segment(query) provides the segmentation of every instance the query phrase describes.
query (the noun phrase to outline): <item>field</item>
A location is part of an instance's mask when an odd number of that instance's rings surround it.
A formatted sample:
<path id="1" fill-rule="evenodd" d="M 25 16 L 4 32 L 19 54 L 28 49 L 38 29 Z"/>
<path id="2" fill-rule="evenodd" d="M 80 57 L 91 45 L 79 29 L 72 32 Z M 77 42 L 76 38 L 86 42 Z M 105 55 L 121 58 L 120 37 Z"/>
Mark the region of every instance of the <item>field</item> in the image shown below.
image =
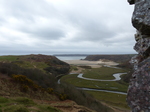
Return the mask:
<path id="1" fill-rule="evenodd" d="M 123 73 L 128 71 L 121 69 L 116 69 L 108 67 L 106 67 L 102 66 L 104 67 L 89 69 L 84 71 L 83 70 L 84 74 L 83 76 L 87 78 L 98 79 L 102 79 L 104 80 L 107 79 L 105 80 L 114 79 L 113 75 L 111 74 L 118 73 Z"/>
<path id="2" fill-rule="evenodd" d="M 61 82 L 66 82 L 73 85 L 77 87 L 90 88 L 105 90 L 116 91 L 125 92 L 126 94 L 128 86 L 128 85 L 129 84 L 122 81 L 123 80 L 117 81 L 91 81 L 83 79 L 76 77 L 79 75 L 77 74 L 71 74 L 69 75 L 64 76 L 61 78 Z M 94 91 L 86 91 L 86 92 L 91 94 L 92 95 L 97 99 L 100 101 L 112 106 L 112 107 L 121 109 L 125 110 L 129 110 L 129 108 L 126 102 L 126 95 L 124 95 L 113 93 L 104 92 Z M 84 73 L 83 77 L 95 79 L 100 79 L 107 80 L 114 79 L 114 76 L 113 78 L 112 74 L 117 73 L 124 73 L 128 71 L 124 69 L 122 69 L 106 67 L 103 66 L 103 67 L 87 69 L 82 70 L 83 75 Z"/>

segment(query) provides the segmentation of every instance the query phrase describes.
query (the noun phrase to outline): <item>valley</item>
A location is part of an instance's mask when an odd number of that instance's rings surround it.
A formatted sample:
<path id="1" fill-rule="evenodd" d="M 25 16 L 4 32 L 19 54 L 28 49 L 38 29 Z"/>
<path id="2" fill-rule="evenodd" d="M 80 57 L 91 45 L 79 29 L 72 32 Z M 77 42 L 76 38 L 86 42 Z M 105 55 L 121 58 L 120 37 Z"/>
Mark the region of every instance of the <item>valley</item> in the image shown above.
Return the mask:
<path id="1" fill-rule="evenodd" d="M 122 76 L 124 76 L 128 73 L 128 69 L 126 69 L 115 67 L 118 63 L 111 61 L 105 61 L 101 60 L 97 61 L 79 60 L 68 60 L 64 62 L 66 62 L 69 63 L 72 67 L 73 68 L 69 75 L 64 76 L 60 79 L 60 83 L 64 83 L 63 82 L 76 86 L 79 89 L 81 89 L 92 95 L 97 99 L 103 103 L 107 104 L 108 105 L 112 108 L 114 109 L 114 108 L 118 110 L 118 112 L 129 112 L 130 110 L 126 102 L 126 97 L 128 85 L 128 83 L 127 83 L 122 80 Z M 116 73 L 121 73 L 121 75 L 119 78 L 119 80 L 115 80 L 115 77 L 112 75 Z"/>
<path id="2" fill-rule="evenodd" d="M 4 103 L 0 102 L 1 108 L 0 106 L 0 111 L 7 112 L 8 109 L 10 112 L 14 112 L 21 109 L 25 109 L 25 112 L 30 112 L 33 110 L 36 112 L 41 112 L 43 108 L 43 112 L 51 111 L 58 112 L 76 112 L 80 111 L 91 112 L 129 112 L 130 110 L 126 102 L 126 94 L 128 86 L 128 82 L 124 81 L 128 75 L 129 69 L 124 68 L 120 68 L 120 66 L 124 67 L 124 64 L 120 64 L 113 61 L 107 60 L 90 61 L 82 59 L 82 60 L 77 59 L 75 60 L 59 60 L 56 56 L 40 55 L 42 54 L 36 55 L 30 55 L 11 56 L 13 55 L 6 56 L 0 56 L 0 87 L 1 89 L 0 94 L 0 98 L 4 100 Z M 20 104 L 17 99 L 22 99 L 24 103 L 27 100 L 33 102 L 31 108 L 26 104 Z M 9 105 L 13 103 L 18 105 Z"/>

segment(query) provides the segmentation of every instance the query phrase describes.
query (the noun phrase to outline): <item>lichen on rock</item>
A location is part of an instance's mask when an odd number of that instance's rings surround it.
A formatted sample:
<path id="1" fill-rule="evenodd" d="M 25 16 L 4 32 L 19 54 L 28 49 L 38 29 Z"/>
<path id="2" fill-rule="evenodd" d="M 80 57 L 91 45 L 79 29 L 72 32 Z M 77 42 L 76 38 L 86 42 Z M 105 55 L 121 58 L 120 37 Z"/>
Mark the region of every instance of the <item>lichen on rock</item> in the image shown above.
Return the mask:
<path id="1" fill-rule="evenodd" d="M 137 51 L 138 54 L 132 58 L 130 62 L 134 65 L 134 73 L 132 74 L 132 78 L 131 78 L 128 90 L 127 99 L 128 104 L 132 110 L 132 112 L 150 112 L 150 0 L 128 0 L 129 4 L 135 4 L 135 6 L 132 18 L 132 24 L 137 30 L 137 34 L 136 32 L 135 37 L 136 43 L 134 47 L 135 51 Z"/>

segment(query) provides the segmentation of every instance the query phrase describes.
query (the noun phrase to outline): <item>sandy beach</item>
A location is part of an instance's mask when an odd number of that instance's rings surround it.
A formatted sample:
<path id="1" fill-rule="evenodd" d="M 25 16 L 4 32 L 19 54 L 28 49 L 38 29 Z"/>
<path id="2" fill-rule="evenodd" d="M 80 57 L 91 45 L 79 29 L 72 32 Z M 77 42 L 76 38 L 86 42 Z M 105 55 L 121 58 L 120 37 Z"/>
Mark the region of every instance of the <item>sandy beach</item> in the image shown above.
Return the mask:
<path id="1" fill-rule="evenodd" d="M 62 60 L 65 62 L 71 65 L 77 65 L 81 66 L 79 65 L 86 66 L 91 66 L 93 68 L 101 67 L 102 65 L 106 65 L 113 66 L 118 65 L 118 63 L 111 61 L 105 61 L 101 60 L 97 61 L 93 61 L 81 60 Z"/>

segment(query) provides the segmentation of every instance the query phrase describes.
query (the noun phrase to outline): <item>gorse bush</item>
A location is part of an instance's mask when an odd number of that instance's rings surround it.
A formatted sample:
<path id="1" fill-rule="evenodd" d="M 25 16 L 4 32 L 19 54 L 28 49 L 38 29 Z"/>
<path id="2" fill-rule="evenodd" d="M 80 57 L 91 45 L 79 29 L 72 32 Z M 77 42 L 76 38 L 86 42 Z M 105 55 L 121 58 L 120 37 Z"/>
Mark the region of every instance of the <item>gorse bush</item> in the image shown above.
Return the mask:
<path id="1" fill-rule="evenodd" d="M 59 99 L 63 101 L 67 99 L 68 99 L 67 94 L 63 93 L 61 94 L 59 94 Z"/>
<path id="2" fill-rule="evenodd" d="M 18 76 L 20 77 L 18 79 L 16 75 L 16 80 L 19 81 L 21 83 L 32 83 L 31 80 L 34 82 L 36 82 L 36 84 L 45 88 L 52 87 L 50 88 L 54 88 L 56 86 L 57 80 L 56 80 L 54 75 L 49 75 L 38 69 L 29 69 L 23 68 L 15 64 L 11 63 L 4 63 L 0 62 L 0 73 L 7 74 L 5 75 L 12 76 L 12 74 L 19 75 L 21 75 L 20 74 L 26 76 L 28 79 L 32 79 L 30 80 L 22 80 L 23 78 L 23 76 L 22 77 Z M 22 81 L 26 81 L 27 82 L 22 82 Z"/>
<path id="3" fill-rule="evenodd" d="M 17 83 L 24 84 L 29 86 L 33 86 L 34 82 L 30 79 L 29 79 L 24 75 L 12 75 L 12 77 Z"/>
<path id="4" fill-rule="evenodd" d="M 50 94 L 54 93 L 54 89 L 52 88 L 47 88 L 47 90 L 46 91 Z"/>
<path id="5" fill-rule="evenodd" d="M 39 86 L 35 84 L 32 80 L 27 78 L 26 76 L 22 75 L 12 75 L 12 77 L 15 82 L 20 84 L 20 88 L 21 92 L 27 92 L 29 89 L 30 87 L 33 91 L 37 91 L 39 88 Z"/>

